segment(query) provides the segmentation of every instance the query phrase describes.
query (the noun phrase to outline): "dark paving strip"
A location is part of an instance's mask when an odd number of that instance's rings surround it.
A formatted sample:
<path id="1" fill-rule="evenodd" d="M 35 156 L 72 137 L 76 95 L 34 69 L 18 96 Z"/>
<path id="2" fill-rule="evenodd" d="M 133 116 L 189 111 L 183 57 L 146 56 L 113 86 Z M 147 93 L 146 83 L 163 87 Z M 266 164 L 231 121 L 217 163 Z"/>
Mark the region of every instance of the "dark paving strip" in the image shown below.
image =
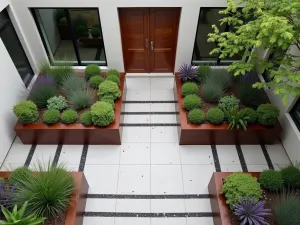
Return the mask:
<path id="1" fill-rule="evenodd" d="M 121 114 L 126 115 L 150 115 L 148 114 L 153 115 L 176 115 L 180 113 L 178 112 L 121 112 Z"/>
<path id="2" fill-rule="evenodd" d="M 240 145 L 236 145 L 237 152 L 240 162 L 243 172 L 248 172 L 248 170 L 245 160 L 242 150 Z"/>
<path id="3" fill-rule="evenodd" d="M 31 148 L 25 162 L 24 167 L 29 167 L 30 164 L 36 148 L 36 146 L 34 143 L 31 147 Z"/>
<path id="4" fill-rule="evenodd" d="M 173 100 L 171 101 L 123 101 L 123 103 L 178 103 L 178 101 Z"/>
<path id="5" fill-rule="evenodd" d="M 265 145 L 261 145 L 261 148 L 262 150 L 268 165 L 269 169 L 274 169 L 274 167 L 268 152 Z"/>
<path id="6" fill-rule="evenodd" d="M 210 195 L 208 194 L 204 194 L 180 195 L 127 195 L 115 194 L 117 195 L 111 194 L 87 194 L 87 198 L 91 198 L 110 199 L 205 199 L 210 198 Z"/>
<path id="7" fill-rule="evenodd" d="M 58 145 L 57 148 L 54 158 L 52 164 L 52 166 L 56 166 L 58 163 L 62 148 L 62 145 Z"/>
<path id="8" fill-rule="evenodd" d="M 221 172 L 221 169 L 219 160 L 217 150 L 215 145 L 211 145 L 212 152 L 215 166 L 216 172 Z"/>
<path id="9" fill-rule="evenodd" d="M 84 212 L 83 216 L 88 217 L 211 217 L 214 215 L 210 212 L 202 212 L 182 213 L 136 213 L 116 212 Z"/>
<path id="10" fill-rule="evenodd" d="M 130 123 L 121 123 L 120 126 L 133 127 L 148 127 L 161 126 L 159 127 L 164 126 L 164 127 L 169 126 L 180 126 L 180 124 L 176 123 L 169 123 L 165 124 L 161 123 L 152 123 L 154 124 L 146 123 L 136 123 L 138 124 Z"/>
<path id="11" fill-rule="evenodd" d="M 84 170 L 86 159 L 88 151 L 88 145 L 84 145 L 83 148 L 82 154 L 81 156 L 80 163 L 78 171 L 81 172 L 85 171 Z"/>

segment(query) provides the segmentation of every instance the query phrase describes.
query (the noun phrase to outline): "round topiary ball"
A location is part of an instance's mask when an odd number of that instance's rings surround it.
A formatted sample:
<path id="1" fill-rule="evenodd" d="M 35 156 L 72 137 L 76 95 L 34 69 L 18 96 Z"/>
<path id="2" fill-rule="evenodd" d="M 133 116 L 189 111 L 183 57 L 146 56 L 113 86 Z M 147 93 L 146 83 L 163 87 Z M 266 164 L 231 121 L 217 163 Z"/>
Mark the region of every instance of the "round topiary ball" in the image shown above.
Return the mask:
<path id="1" fill-rule="evenodd" d="M 188 111 L 193 110 L 191 109 L 196 109 L 201 107 L 201 104 L 202 102 L 200 97 L 196 95 L 188 95 L 184 98 L 183 103 L 183 107 Z"/>
<path id="2" fill-rule="evenodd" d="M 21 122 L 23 124 L 30 124 L 36 122 L 39 116 L 39 113 L 36 105 L 31 101 L 22 101 L 20 102 L 14 106 L 13 111 L 14 113 L 17 117 L 20 123 Z"/>
<path id="3" fill-rule="evenodd" d="M 107 80 L 106 80 L 100 84 L 99 87 L 98 96 L 100 99 L 105 96 L 112 96 L 114 100 L 115 100 L 121 96 L 121 93 L 119 88 L 117 84 L 114 82 Z"/>
<path id="4" fill-rule="evenodd" d="M 199 91 L 199 89 L 196 83 L 191 82 L 187 82 L 183 84 L 181 89 L 182 93 L 182 96 L 186 97 L 185 96 L 193 94 L 198 95 Z"/>
<path id="5" fill-rule="evenodd" d="M 261 185 L 267 190 L 273 191 L 277 191 L 283 188 L 283 184 L 284 184 L 282 176 L 280 172 L 281 171 L 269 170 L 265 170 L 261 172 L 258 180 Z"/>
<path id="6" fill-rule="evenodd" d="M 112 105 L 113 109 L 115 105 L 115 103 L 113 99 L 112 96 L 105 96 L 101 98 L 101 101 L 106 102 Z"/>
<path id="7" fill-rule="evenodd" d="M 115 115 L 112 105 L 106 102 L 102 101 L 101 102 L 97 102 L 91 106 L 91 114 L 93 123 L 95 126 L 99 126 L 104 127 L 109 125 L 114 122 L 115 116 Z"/>
<path id="8" fill-rule="evenodd" d="M 91 64 L 87 66 L 85 70 L 85 76 L 88 81 L 91 77 L 96 76 L 101 74 L 101 71 L 99 66 L 92 64 Z"/>
<path id="9" fill-rule="evenodd" d="M 250 108 L 245 108 L 245 116 L 249 117 L 248 122 L 248 124 L 252 124 L 256 122 L 257 120 L 257 113 L 254 109 Z"/>
<path id="10" fill-rule="evenodd" d="M 281 169 L 281 175 L 283 179 L 284 185 L 287 188 L 300 188 L 300 169 L 297 167 L 293 165 L 289 165 Z"/>
<path id="11" fill-rule="evenodd" d="M 94 76 L 90 78 L 89 81 L 91 87 L 95 89 L 98 89 L 100 84 L 104 81 L 104 78 L 101 76 Z"/>
<path id="12" fill-rule="evenodd" d="M 100 28 L 96 27 L 93 27 L 90 32 L 93 38 L 97 38 L 100 37 Z"/>
<path id="13" fill-rule="evenodd" d="M 118 70 L 114 69 L 109 69 L 106 74 L 106 76 L 115 75 L 119 77 L 120 77 L 120 74 Z"/>
<path id="14" fill-rule="evenodd" d="M 202 110 L 198 109 L 195 109 L 191 110 L 188 114 L 188 121 L 193 124 L 201 124 L 205 119 L 205 114 Z"/>
<path id="15" fill-rule="evenodd" d="M 61 115 L 61 119 L 63 123 L 68 124 L 70 124 L 75 123 L 78 118 L 78 114 L 75 110 L 69 109 L 70 110 L 65 110 Z"/>
<path id="16" fill-rule="evenodd" d="M 106 80 L 114 82 L 119 86 L 120 86 L 120 78 L 118 76 L 114 75 L 110 75 L 106 77 Z"/>
<path id="17" fill-rule="evenodd" d="M 277 122 L 280 112 L 280 110 L 275 106 L 271 104 L 262 104 L 258 107 L 257 112 L 258 115 L 257 120 L 261 125 L 270 126 L 275 125 Z"/>
<path id="18" fill-rule="evenodd" d="M 60 118 L 60 114 L 59 110 L 55 109 L 50 109 L 45 112 L 44 113 L 42 119 L 43 119 L 43 123 L 50 125 L 56 124 L 59 120 Z"/>
<path id="19" fill-rule="evenodd" d="M 81 116 L 81 123 L 86 126 L 90 126 L 93 125 L 91 113 L 89 110 L 88 112 L 84 112 Z"/>
<path id="20" fill-rule="evenodd" d="M 206 117 L 209 122 L 213 124 L 221 124 L 224 120 L 224 113 L 221 109 L 214 107 L 216 108 L 212 108 L 208 110 Z"/>

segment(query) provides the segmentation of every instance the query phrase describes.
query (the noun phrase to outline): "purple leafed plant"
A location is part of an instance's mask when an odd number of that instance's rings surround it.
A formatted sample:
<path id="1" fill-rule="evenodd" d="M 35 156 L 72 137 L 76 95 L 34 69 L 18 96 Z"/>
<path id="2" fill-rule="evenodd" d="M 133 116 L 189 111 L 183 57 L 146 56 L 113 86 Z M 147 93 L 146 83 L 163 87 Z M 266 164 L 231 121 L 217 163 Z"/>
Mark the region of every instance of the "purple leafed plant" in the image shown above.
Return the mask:
<path id="1" fill-rule="evenodd" d="M 255 198 L 250 198 L 248 195 L 245 200 L 241 198 L 239 204 L 235 204 L 234 207 L 235 207 L 234 212 L 235 215 L 238 216 L 241 221 L 241 225 L 269 225 L 269 223 L 265 221 L 265 216 L 270 215 L 270 209 L 264 209 L 264 207 L 265 201 L 260 201 L 256 202 Z"/>
<path id="2" fill-rule="evenodd" d="M 9 209 L 10 208 L 12 207 L 11 201 L 13 193 L 14 193 L 16 186 L 15 184 L 11 184 L 6 181 L 0 181 L 0 205 L 1 205 Z"/>
<path id="3" fill-rule="evenodd" d="M 181 80 L 183 81 L 187 81 L 195 79 L 197 75 L 197 67 L 192 65 L 185 64 L 181 65 L 181 66 L 179 70 L 180 74 L 179 75 Z"/>
<path id="4" fill-rule="evenodd" d="M 55 80 L 52 76 L 46 75 L 40 75 L 39 77 L 38 75 L 36 82 L 34 84 L 33 88 L 38 88 L 42 86 L 46 86 L 44 85 L 48 86 L 51 85 L 55 86 L 56 85 L 56 81 Z"/>

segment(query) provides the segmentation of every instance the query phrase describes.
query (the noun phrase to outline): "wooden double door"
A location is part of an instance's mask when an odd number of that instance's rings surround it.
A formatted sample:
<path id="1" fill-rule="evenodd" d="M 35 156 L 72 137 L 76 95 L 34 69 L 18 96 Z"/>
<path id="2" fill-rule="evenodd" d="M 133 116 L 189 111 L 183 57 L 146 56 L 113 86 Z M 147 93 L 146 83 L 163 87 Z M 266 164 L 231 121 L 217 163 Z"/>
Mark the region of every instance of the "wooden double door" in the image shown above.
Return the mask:
<path id="1" fill-rule="evenodd" d="M 180 8 L 119 8 L 119 14 L 121 29 L 122 42 L 125 72 L 136 73 L 173 72 L 175 60 L 178 31 Z"/>

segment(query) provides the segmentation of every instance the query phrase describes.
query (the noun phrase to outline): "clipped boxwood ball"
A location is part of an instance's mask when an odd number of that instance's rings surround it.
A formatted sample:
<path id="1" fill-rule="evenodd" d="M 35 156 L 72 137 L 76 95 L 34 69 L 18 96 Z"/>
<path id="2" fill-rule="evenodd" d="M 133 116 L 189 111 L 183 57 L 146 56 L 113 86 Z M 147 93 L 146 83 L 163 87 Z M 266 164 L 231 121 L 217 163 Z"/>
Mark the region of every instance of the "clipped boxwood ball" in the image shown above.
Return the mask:
<path id="1" fill-rule="evenodd" d="M 101 98 L 101 101 L 106 102 L 112 105 L 113 109 L 115 105 L 115 103 L 113 99 L 112 96 L 105 96 Z"/>
<path id="2" fill-rule="evenodd" d="M 191 110 L 188 114 L 188 121 L 193 124 L 201 124 L 205 119 L 205 114 L 202 110 L 198 109 L 195 109 Z"/>
<path id="3" fill-rule="evenodd" d="M 13 111 L 16 116 L 18 119 L 22 124 L 30 124 L 36 122 L 39 116 L 39 113 L 36 105 L 31 101 L 22 101 L 20 102 L 14 106 Z"/>
<path id="4" fill-rule="evenodd" d="M 187 82 L 183 84 L 182 87 L 181 92 L 182 90 L 182 96 L 186 97 L 185 96 L 193 94 L 198 95 L 199 91 L 199 89 L 196 83 L 191 82 Z"/>
<path id="5" fill-rule="evenodd" d="M 42 119 L 43 119 L 43 123 L 50 125 L 56 124 L 59 120 L 60 118 L 60 114 L 59 110 L 54 109 L 50 109 L 45 112 L 44 113 Z"/>
<path id="6" fill-rule="evenodd" d="M 259 182 L 264 188 L 265 189 L 272 191 L 276 191 L 281 190 L 284 186 L 284 182 L 280 171 L 270 170 L 265 170 L 261 172 L 258 180 Z"/>
<path id="7" fill-rule="evenodd" d="M 188 95 L 184 98 L 183 103 L 183 107 L 188 111 L 193 110 L 191 109 L 196 109 L 201 107 L 201 104 L 202 102 L 200 97 L 196 95 Z"/>
<path id="8" fill-rule="evenodd" d="M 120 74 L 118 70 L 114 69 L 109 69 L 106 74 L 106 76 L 115 75 L 119 77 L 120 77 Z"/>
<path id="9" fill-rule="evenodd" d="M 110 75 L 106 77 L 106 81 L 107 80 L 114 82 L 119 86 L 120 86 L 120 78 L 116 75 Z"/>
<path id="10" fill-rule="evenodd" d="M 257 120 L 257 113 L 254 109 L 250 108 L 245 108 L 245 116 L 249 117 L 248 122 L 248 124 L 252 124 L 256 122 Z"/>
<path id="11" fill-rule="evenodd" d="M 275 125 L 278 119 L 280 113 L 279 109 L 275 106 L 271 104 L 261 104 L 258 108 L 257 110 L 258 118 L 257 117 L 258 122 L 262 125 L 269 126 Z"/>
<path id="12" fill-rule="evenodd" d="M 93 125 L 91 113 L 89 110 L 88 112 L 84 112 L 81 116 L 81 123 L 86 126 L 90 126 Z"/>
<path id="13" fill-rule="evenodd" d="M 114 122 L 115 116 L 115 114 L 112 105 L 106 102 L 102 101 L 98 102 L 97 102 L 91 106 L 91 114 L 93 123 L 95 126 L 99 126 L 104 127 L 109 125 Z"/>
<path id="14" fill-rule="evenodd" d="M 91 77 L 96 76 L 101 74 L 101 71 L 99 66 L 97 65 L 91 64 L 87 66 L 85 70 L 85 76 L 88 81 Z"/>
<path id="15" fill-rule="evenodd" d="M 221 124 L 224 120 L 224 112 L 220 109 L 216 107 L 214 108 L 212 108 L 208 110 L 206 117 L 209 122 L 213 124 Z"/>
<path id="16" fill-rule="evenodd" d="M 90 78 L 89 81 L 90 86 L 95 89 L 98 89 L 100 84 L 105 80 L 102 76 L 94 76 Z"/>
<path id="17" fill-rule="evenodd" d="M 61 115 L 61 119 L 63 123 L 68 124 L 70 124 L 75 123 L 78 118 L 78 114 L 75 110 L 69 109 L 70 110 L 65 110 Z"/>
<path id="18" fill-rule="evenodd" d="M 121 95 L 121 92 L 117 84 L 114 82 L 107 80 L 106 80 L 100 84 L 99 87 L 98 96 L 100 99 L 105 96 L 112 96 L 114 100 L 118 99 Z"/>

